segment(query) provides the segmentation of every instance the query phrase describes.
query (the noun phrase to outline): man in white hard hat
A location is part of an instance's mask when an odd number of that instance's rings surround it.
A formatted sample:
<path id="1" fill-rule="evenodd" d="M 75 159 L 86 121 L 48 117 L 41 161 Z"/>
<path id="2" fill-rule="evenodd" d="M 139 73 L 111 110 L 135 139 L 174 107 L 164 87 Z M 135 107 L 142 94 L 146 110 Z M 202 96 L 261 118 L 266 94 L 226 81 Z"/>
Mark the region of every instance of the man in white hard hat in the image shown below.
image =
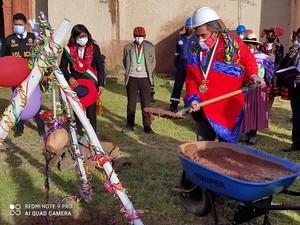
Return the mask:
<path id="1" fill-rule="evenodd" d="M 244 93 L 237 95 L 212 104 L 207 105 L 201 108 L 200 102 L 204 101 L 232 92 L 241 88 L 243 84 L 248 82 L 255 83 L 259 80 L 258 75 L 258 70 L 255 58 L 246 45 L 240 40 L 229 35 L 228 29 L 222 29 L 219 23 L 220 19 L 216 12 L 212 9 L 208 7 L 204 7 L 195 11 L 192 19 L 195 32 L 199 39 L 191 48 L 187 63 L 186 92 L 184 99 L 186 106 L 191 106 L 191 113 L 196 122 L 197 138 L 198 141 L 207 140 L 214 141 L 217 133 L 220 140 L 233 143 L 237 141 L 243 114 Z"/>

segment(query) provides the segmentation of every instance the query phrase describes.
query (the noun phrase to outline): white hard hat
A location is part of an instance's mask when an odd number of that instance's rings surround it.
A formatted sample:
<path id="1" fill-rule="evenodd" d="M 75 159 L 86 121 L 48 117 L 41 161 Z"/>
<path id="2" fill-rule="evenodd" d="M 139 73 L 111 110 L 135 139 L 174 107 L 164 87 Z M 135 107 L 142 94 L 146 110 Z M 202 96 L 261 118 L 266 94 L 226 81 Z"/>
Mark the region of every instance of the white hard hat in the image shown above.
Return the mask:
<path id="1" fill-rule="evenodd" d="M 192 19 L 193 24 L 193 28 L 195 28 L 209 22 L 214 21 L 220 19 L 216 12 L 212 9 L 209 7 L 203 7 L 201 8 L 200 8 L 194 12 Z"/>

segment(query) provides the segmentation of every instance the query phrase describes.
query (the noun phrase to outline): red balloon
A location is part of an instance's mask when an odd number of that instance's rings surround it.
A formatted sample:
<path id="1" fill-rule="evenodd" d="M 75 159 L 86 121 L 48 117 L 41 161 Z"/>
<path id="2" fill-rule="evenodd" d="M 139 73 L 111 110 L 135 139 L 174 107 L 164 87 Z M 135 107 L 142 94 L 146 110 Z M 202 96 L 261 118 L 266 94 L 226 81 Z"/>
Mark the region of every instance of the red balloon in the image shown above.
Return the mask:
<path id="1" fill-rule="evenodd" d="M 23 58 L 10 56 L 0 57 L 0 86 L 5 87 L 12 87 L 17 86 L 23 81 L 27 78 L 31 71 L 28 66 L 28 60 L 27 60 Z"/>

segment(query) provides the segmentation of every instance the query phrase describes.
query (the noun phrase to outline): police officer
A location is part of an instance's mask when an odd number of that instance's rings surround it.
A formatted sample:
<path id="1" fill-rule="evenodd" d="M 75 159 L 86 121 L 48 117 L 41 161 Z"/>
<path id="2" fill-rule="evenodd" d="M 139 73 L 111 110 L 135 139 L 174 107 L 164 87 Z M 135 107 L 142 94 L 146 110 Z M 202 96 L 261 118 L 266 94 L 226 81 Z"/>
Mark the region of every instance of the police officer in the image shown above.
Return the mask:
<path id="1" fill-rule="evenodd" d="M 21 13 L 18 13 L 13 16 L 14 33 L 6 37 L 2 45 L 2 56 L 10 56 L 21 57 L 29 60 L 30 54 L 30 48 L 35 40 L 35 36 L 33 33 L 27 32 L 25 26 L 27 22 L 25 15 Z M 34 117 L 35 122 L 37 123 L 39 136 L 43 136 L 45 133 L 45 126 L 43 121 L 40 117 L 38 112 Z M 17 124 L 15 130 L 14 137 L 18 137 L 23 134 L 24 126 L 24 121 L 20 120 Z M 11 88 L 14 90 L 16 87 Z"/>
<path id="2" fill-rule="evenodd" d="M 192 26 L 192 19 L 191 17 L 186 19 L 185 26 L 185 33 L 180 35 L 179 36 L 177 40 L 176 47 L 175 57 L 174 64 L 175 62 L 176 72 L 175 81 L 172 94 L 170 100 L 171 104 L 170 105 L 169 110 L 173 112 L 176 110 L 178 105 L 180 101 L 180 97 L 184 82 L 185 82 L 186 74 L 186 65 L 187 59 L 190 49 L 190 47 L 191 43 L 192 43 L 198 39 L 196 35 L 194 34 Z"/>

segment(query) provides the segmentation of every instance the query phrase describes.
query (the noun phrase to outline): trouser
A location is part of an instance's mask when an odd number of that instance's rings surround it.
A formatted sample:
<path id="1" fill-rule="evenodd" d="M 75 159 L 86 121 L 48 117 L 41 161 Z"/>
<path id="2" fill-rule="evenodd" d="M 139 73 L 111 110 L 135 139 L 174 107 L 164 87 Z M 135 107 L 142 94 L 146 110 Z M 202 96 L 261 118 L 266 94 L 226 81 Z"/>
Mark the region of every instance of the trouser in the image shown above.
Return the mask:
<path id="1" fill-rule="evenodd" d="M 171 104 L 175 106 L 179 105 L 181 93 L 185 80 L 186 76 L 186 70 L 182 70 L 178 69 L 176 72 L 175 81 L 172 94 L 170 100 Z"/>
<path id="2" fill-rule="evenodd" d="M 97 119 L 96 110 L 97 104 L 95 101 L 95 103 L 85 109 L 86 111 L 86 115 L 95 132 L 97 131 Z M 77 132 L 79 135 L 83 135 L 83 131 L 82 130 L 83 126 L 76 114 L 75 113 L 75 118 L 76 122 Z"/>
<path id="3" fill-rule="evenodd" d="M 296 88 L 290 88 L 291 105 L 292 111 L 292 126 L 293 124 L 292 133 L 292 140 L 293 144 L 292 145 L 297 148 L 299 148 L 300 146 L 300 84 L 298 84 Z"/>
<path id="4" fill-rule="evenodd" d="M 131 126 L 133 127 L 135 123 L 135 117 L 137 98 L 139 92 L 140 96 L 140 102 L 142 111 L 143 125 L 145 127 L 150 127 L 151 123 L 149 114 L 145 112 L 144 113 L 144 108 L 149 107 L 150 105 L 150 82 L 148 78 L 139 78 L 129 77 L 129 79 L 128 83 L 126 87 L 127 93 L 127 125 Z"/>
<path id="5" fill-rule="evenodd" d="M 196 129 L 197 137 L 197 141 L 215 141 L 216 137 L 216 133 L 211 126 L 207 119 L 204 115 L 201 109 L 198 111 L 192 114 L 192 115 L 196 122 Z M 226 142 L 222 137 L 219 137 L 219 141 Z"/>
<path id="6" fill-rule="evenodd" d="M 41 119 L 39 114 L 41 110 L 41 107 L 38 112 L 34 117 L 34 121 L 36 122 L 38 129 L 38 130 L 45 131 L 45 128 L 44 121 Z M 16 125 L 17 130 L 23 131 L 24 129 L 24 125 L 25 121 L 20 119 Z"/>

